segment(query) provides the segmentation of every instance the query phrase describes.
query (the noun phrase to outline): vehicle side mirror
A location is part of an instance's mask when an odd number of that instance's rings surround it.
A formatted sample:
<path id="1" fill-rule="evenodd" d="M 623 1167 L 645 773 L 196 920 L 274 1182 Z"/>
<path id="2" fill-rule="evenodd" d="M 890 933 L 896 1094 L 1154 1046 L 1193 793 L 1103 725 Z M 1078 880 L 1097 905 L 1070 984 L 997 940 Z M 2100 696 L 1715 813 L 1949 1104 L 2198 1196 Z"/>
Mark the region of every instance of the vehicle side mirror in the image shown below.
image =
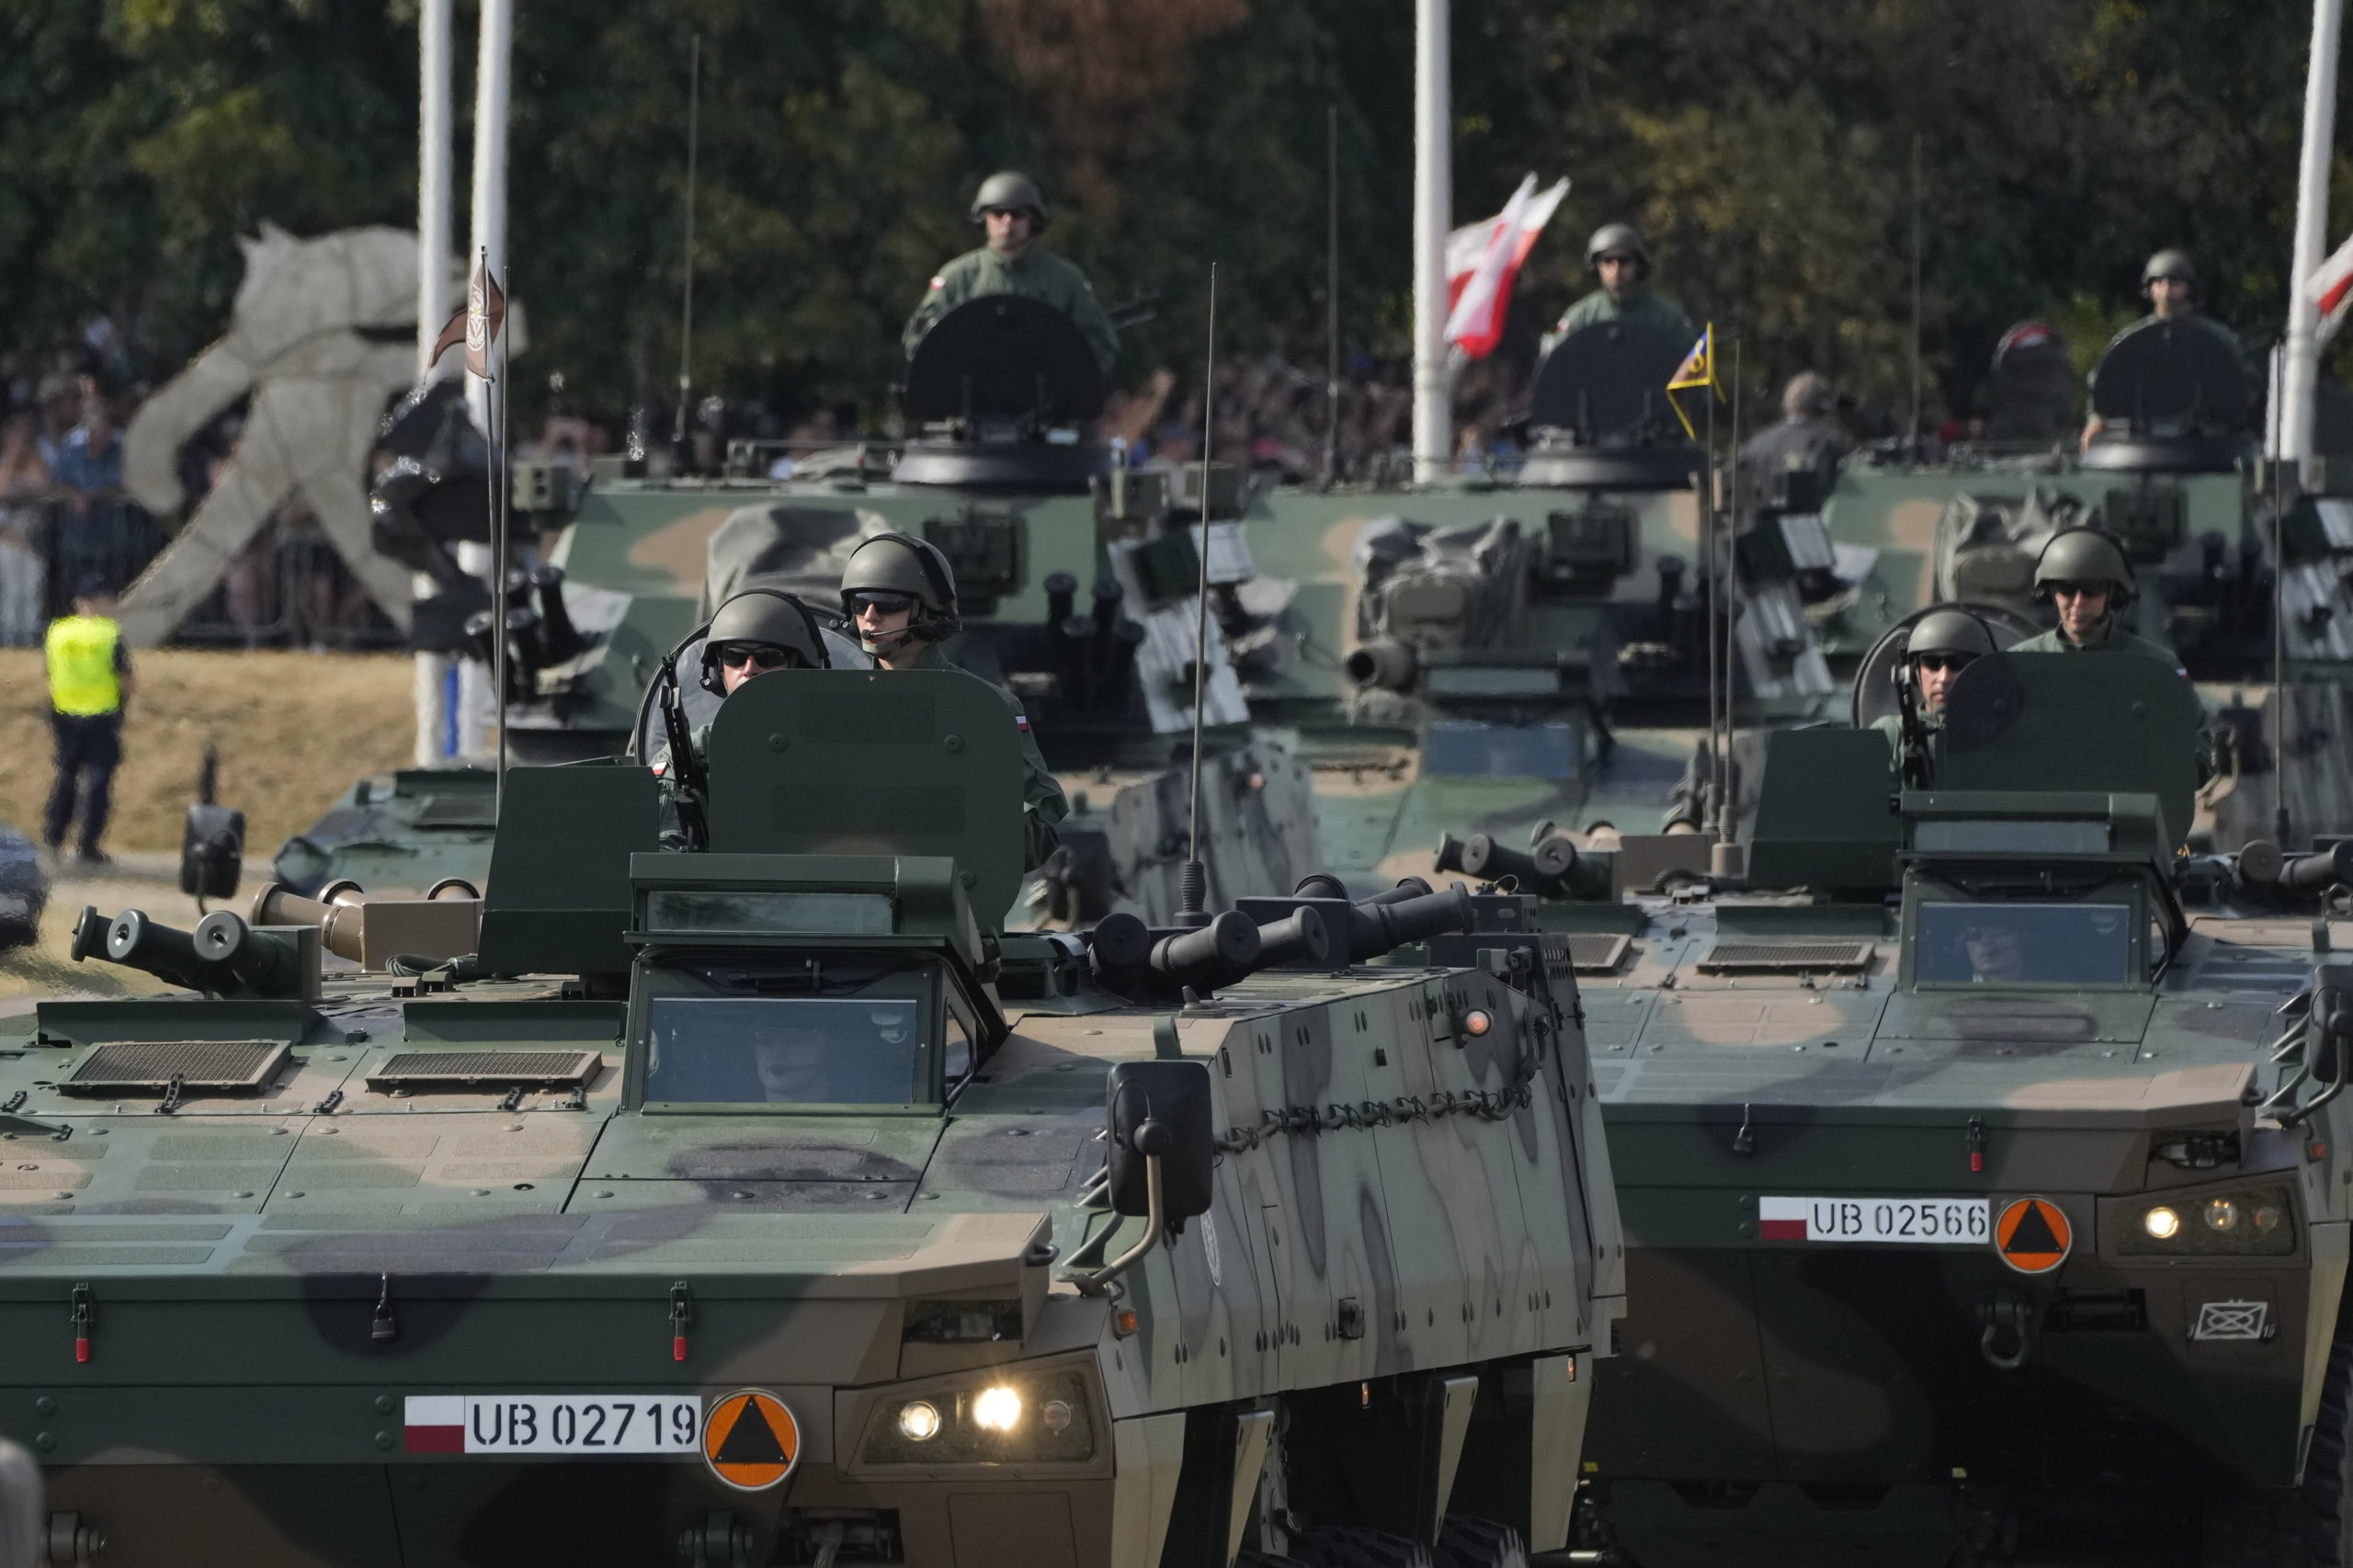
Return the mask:
<path id="1" fill-rule="evenodd" d="M 241 873 L 245 821 L 244 812 L 205 802 L 188 806 L 179 868 L 179 887 L 184 893 L 202 898 L 227 898 L 234 896 Z"/>
<path id="2" fill-rule="evenodd" d="M 1164 1221 L 1174 1223 L 1207 1211 L 1212 1206 L 1215 1146 L 1211 1073 L 1201 1062 L 1159 1061 L 1122 1063 L 1110 1069 L 1107 1087 L 1108 1191 L 1117 1213 L 1144 1217 L 1150 1210 L 1149 1161 L 1158 1160 Z"/>

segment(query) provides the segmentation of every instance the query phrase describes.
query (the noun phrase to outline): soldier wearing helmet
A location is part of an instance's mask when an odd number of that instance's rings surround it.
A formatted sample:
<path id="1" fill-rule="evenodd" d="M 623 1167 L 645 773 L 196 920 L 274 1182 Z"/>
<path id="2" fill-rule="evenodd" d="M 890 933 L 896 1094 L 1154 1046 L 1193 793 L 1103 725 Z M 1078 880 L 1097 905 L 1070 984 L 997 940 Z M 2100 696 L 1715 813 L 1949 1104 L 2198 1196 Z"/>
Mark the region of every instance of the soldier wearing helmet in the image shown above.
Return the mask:
<path id="1" fill-rule="evenodd" d="M 2141 294 L 2152 304 L 2151 312 L 2119 333 L 2118 338 L 2158 322 L 2166 322 L 2213 334 L 2226 343 L 2234 356 L 2244 357 L 2244 347 L 2234 332 L 2200 311 L 2204 288 L 2190 255 L 2178 248 L 2165 248 L 2154 254 L 2144 266 L 2141 279 Z M 2087 417 L 2081 442 L 2086 447 L 2106 426 L 2096 412 Z M 2096 369 L 2093 381 L 2087 381 L 2087 398 L 2096 381 Z"/>
<path id="2" fill-rule="evenodd" d="M 1836 480 L 1847 444 L 1832 418 L 1836 406 L 1836 392 L 1828 378 L 1809 369 L 1790 379 L 1782 396 L 1783 420 L 1760 431 L 1742 447 L 1739 460 L 1748 483 L 1760 492 L 1769 487 L 1775 475 L 1790 471 L 1809 471 L 1817 474 L 1825 491 Z"/>
<path id="3" fill-rule="evenodd" d="M 699 683 L 704 690 L 723 699 L 759 675 L 780 669 L 833 667 L 824 639 L 812 613 L 798 598 L 776 589 L 750 587 L 731 597 L 716 611 L 703 638 Z M 689 848 L 676 812 L 669 747 L 665 744 L 653 756 L 653 771 L 662 782 L 662 844 L 670 848 Z M 688 741 L 698 761 L 707 756 L 709 723 L 696 729 Z"/>
<path id="4" fill-rule="evenodd" d="M 919 340 L 949 311 L 975 297 L 1011 293 L 1038 299 L 1068 315 L 1085 335 L 1107 376 L 1117 349 L 1117 333 L 1080 269 L 1065 258 L 1037 248 L 1035 241 L 1050 221 L 1047 204 L 1039 185 L 1025 174 L 1006 170 L 992 176 L 981 185 L 972 206 L 972 220 L 984 231 L 985 245 L 950 260 L 934 277 L 902 334 L 905 351 L 912 356 Z"/>
<path id="5" fill-rule="evenodd" d="M 1585 270 L 1598 279 L 1600 287 L 1575 301 L 1563 315 L 1544 347 L 1585 326 L 1614 321 L 1633 321 L 1651 327 L 1687 344 L 1697 339 L 1698 331 L 1683 312 L 1646 287 L 1653 263 L 1651 254 L 1640 232 L 1628 222 L 1611 222 L 1596 231 L 1587 244 Z"/>
<path id="6" fill-rule="evenodd" d="M 1910 700 L 1905 706 L 1927 730 L 1941 729 L 1946 699 L 1961 670 L 1978 658 L 1999 651 L 1990 630 L 1977 616 L 1961 609 L 1938 609 L 1921 618 L 1911 629 L 1894 678 L 1909 689 Z M 1871 727 L 1885 734 L 1894 754 L 1900 760 L 1904 748 L 1904 720 L 1900 713 L 1882 716 Z"/>
<path id="7" fill-rule="evenodd" d="M 2047 541 L 2039 558 L 2034 579 L 2034 597 L 2055 606 L 2060 622 L 2056 628 L 2014 645 L 2012 653 L 2131 653 L 2155 659 L 2186 675 L 2177 658 L 2167 650 L 2124 629 L 2120 617 L 2134 597 L 2135 576 L 2120 548 L 2106 534 L 2090 528 L 2060 530 Z"/>
<path id="8" fill-rule="evenodd" d="M 884 532 L 867 539 L 852 554 L 842 575 L 841 604 L 863 647 L 886 670 L 958 669 L 940 649 L 941 641 L 961 630 L 953 572 L 946 554 L 928 542 L 900 532 Z M 1067 800 L 1046 766 L 1019 700 L 999 687 L 1020 734 L 1027 770 L 1024 807 L 1029 869 L 1035 869 L 1059 846 L 1056 824 L 1067 815 Z"/>

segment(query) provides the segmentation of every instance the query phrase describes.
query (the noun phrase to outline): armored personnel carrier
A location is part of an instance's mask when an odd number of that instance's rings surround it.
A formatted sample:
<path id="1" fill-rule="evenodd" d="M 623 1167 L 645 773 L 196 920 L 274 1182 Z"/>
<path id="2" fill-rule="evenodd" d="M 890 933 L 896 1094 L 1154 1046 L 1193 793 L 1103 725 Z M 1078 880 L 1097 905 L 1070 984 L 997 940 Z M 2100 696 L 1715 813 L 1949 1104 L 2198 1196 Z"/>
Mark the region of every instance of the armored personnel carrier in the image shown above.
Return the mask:
<path id="1" fill-rule="evenodd" d="M 2353 854 L 2287 855 L 2261 841 L 2225 856 L 2186 856 L 2200 710 L 2194 689 L 2156 661 L 1995 653 L 1961 674 L 1933 736 L 1933 789 L 1902 789 L 1883 734 L 1835 727 L 1774 732 L 1743 879 L 1690 878 L 1665 896 L 1579 898 L 1554 877 L 1540 919 L 1576 969 L 1629 1236 L 1629 1311 L 1597 1392 L 1582 1545 L 1598 1560 L 1643 1565 L 2070 1561 L 2073 1547 L 2140 1537 L 2142 1562 L 2353 1563 L 2353 1507 L 2345 1495 L 2353 1336 L 2341 1313 L 2348 1197 L 2340 949 L 2353 930 L 2321 906 Z"/>
<path id="2" fill-rule="evenodd" d="M 1082 935 L 998 930 L 1021 866 L 1018 744 L 998 694 L 963 674 L 784 671 L 752 680 L 719 709 L 709 739 L 708 853 L 657 853 L 657 779 L 618 760 L 511 769 L 483 899 L 307 901 L 269 889 L 250 923 L 225 910 L 180 933 L 131 910 L 84 915 L 75 948 L 204 993 L 137 1004 L 49 1002 L 0 1026 L 0 1140 L 14 1144 L 0 1270 L 0 1426 L 25 1437 L 48 1472 L 51 1562 L 302 1563 L 1510 1564 L 1566 1541 L 1586 1401 L 1622 1305 L 1617 1210 L 1571 976 L 1546 959 L 1527 896 L 1411 887 L 1353 903 L 1330 882 L 1161 928 L 1116 914 Z M 365 970 L 323 972 L 323 946 Z"/>

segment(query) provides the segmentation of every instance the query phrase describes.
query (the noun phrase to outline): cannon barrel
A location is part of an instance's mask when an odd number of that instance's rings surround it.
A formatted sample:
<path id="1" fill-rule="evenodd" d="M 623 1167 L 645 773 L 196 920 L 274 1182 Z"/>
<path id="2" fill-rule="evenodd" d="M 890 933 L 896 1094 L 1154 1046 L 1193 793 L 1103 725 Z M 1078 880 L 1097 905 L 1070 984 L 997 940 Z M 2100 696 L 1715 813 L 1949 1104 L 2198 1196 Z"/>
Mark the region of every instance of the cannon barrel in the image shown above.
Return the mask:
<path id="1" fill-rule="evenodd" d="M 1091 966 L 1098 978 L 1117 988 L 1169 994 L 1188 987 L 1204 993 L 1238 983 L 1258 970 L 1283 963 L 1322 964 L 1334 960 L 1337 943 L 1322 912 L 1303 907 L 1263 926 L 1239 911 L 1223 911 L 1201 926 L 1176 931 L 1154 931 L 1133 914 L 1115 913 L 1098 921 L 1087 937 Z"/>
<path id="2" fill-rule="evenodd" d="M 305 988 L 301 942 L 291 936 L 256 930 L 233 912 L 223 910 L 207 915 L 191 934 L 194 952 L 218 976 L 231 977 L 242 990 L 262 996 L 292 997 L 302 995 Z"/>
<path id="3" fill-rule="evenodd" d="M 1318 872 L 1303 877 L 1295 886 L 1292 896 L 1302 898 L 1319 898 L 1349 899 L 1349 894 L 1342 881 L 1331 874 Z"/>
<path id="4" fill-rule="evenodd" d="M 1414 898 L 1427 896 L 1434 892 L 1430 883 L 1418 876 L 1409 876 L 1402 879 L 1392 888 L 1370 896 L 1362 902 L 1370 903 L 1393 904 Z"/>
<path id="5" fill-rule="evenodd" d="M 2284 857 L 2278 845 L 2266 838 L 2256 838 L 2247 841 L 2239 851 L 2233 863 L 2234 875 L 2242 885 L 2249 887 L 2267 887 L 2278 881 L 2284 866 Z"/>
<path id="6" fill-rule="evenodd" d="M 2341 841 L 2330 849 L 2287 858 L 2277 880 L 2282 888 L 2300 892 L 2319 892 L 2336 883 L 2353 883 L 2353 840 Z"/>
<path id="7" fill-rule="evenodd" d="M 1401 692 L 1411 686 L 1418 670 L 1418 658 L 1412 646 L 1393 639 L 1379 639 L 1360 644 L 1345 657 L 1344 672 L 1351 683 L 1358 688 L 1380 688 Z"/>
<path id="8" fill-rule="evenodd" d="M 1105 915 L 1086 936 L 1091 966 L 1097 977 L 1110 983 L 1144 970 L 1152 951 L 1152 935 L 1142 920 L 1131 913 L 1120 912 Z"/>

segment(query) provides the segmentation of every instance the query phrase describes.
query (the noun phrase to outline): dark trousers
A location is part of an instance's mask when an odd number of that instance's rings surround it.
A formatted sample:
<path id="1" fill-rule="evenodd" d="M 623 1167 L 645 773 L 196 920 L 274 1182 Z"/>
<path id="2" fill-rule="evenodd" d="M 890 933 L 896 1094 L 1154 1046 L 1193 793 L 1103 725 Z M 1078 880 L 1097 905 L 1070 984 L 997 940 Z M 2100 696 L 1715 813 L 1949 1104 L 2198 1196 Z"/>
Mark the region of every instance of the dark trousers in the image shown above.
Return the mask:
<path id="1" fill-rule="evenodd" d="M 80 716 L 52 712 L 57 777 L 48 801 L 45 821 L 45 841 L 51 849 L 62 848 L 79 799 L 81 821 L 80 851 L 85 857 L 96 857 L 109 812 L 112 775 L 120 759 L 121 712 Z"/>

